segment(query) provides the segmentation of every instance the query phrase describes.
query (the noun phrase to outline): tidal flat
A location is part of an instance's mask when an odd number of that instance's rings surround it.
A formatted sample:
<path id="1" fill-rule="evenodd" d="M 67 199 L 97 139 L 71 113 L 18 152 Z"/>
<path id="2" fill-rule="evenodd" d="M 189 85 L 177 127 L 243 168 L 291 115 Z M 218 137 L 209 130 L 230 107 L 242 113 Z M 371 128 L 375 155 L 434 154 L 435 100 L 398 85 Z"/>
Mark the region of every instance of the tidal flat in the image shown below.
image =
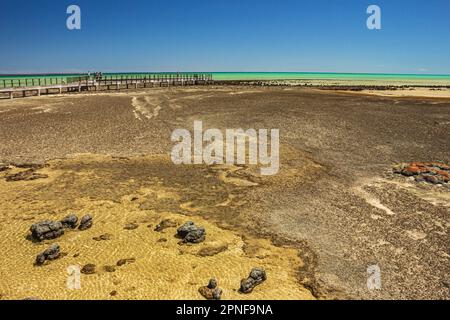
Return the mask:
<path id="1" fill-rule="evenodd" d="M 0 246 L 3 256 L 0 266 L 0 299 L 23 299 L 29 297 L 44 299 L 204 299 L 197 290 L 214 277 L 223 291 L 222 299 L 448 299 L 450 187 L 448 183 L 436 185 L 421 183 L 393 172 L 393 165 L 417 161 L 450 164 L 450 100 L 445 97 L 432 98 L 369 95 L 296 87 L 209 86 L 205 87 L 153 89 L 115 93 L 95 93 L 0 100 Z M 202 121 L 204 128 L 280 129 L 280 169 L 275 176 L 262 176 L 257 165 L 174 165 L 170 158 L 172 130 L 182 128 L 192 130 L 194 121 Z M 30 225 L 43 220 L 59 220 L 72 213 L 93 216 L 93 226 L 86 231 L 68 230 L 58 239 L 35 242 L 29 240 Z M 175 232 L 187 220 L 206 228 L 206 240 L 197 244 L 181 244 Z M 240 282 L 255 267 L 265 268 L 268 279 L 247 295 L 238 292 Z M 94 265 L 95 272 L 81 275 L 81 290 L 70 290 L 67 286 L 67 267 Z M 38 267 L 33 265 L 36 255 L 55 243 L 61 246 L 62 257 Z M 382 275 L 382 290 L 367 289 L 367 267 L 378 264 Z M 167 228 L 156 230 L 161 221 L 170 221 Z"/>

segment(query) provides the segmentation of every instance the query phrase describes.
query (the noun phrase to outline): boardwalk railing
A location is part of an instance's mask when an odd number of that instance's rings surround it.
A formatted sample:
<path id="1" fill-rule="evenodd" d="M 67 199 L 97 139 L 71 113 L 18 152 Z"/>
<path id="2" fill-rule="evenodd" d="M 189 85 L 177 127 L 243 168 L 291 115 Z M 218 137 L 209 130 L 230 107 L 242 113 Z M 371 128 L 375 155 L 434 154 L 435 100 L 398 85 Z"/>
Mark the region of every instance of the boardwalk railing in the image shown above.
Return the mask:
<path id="1" fill-rule="evenodd" d="M 21 87 L 36 86 L 44 86 L 51 85 L 66 84 L 66 78 L 60 77 L 45 77 L 41 78 L 28 78 L 6 79 L 0 79 L 0 88 L 6 88 L 4 89 L 11 88 Z"/>
<path id="2" fill-rule="evenodd" d="M 11 99 L 15 97 L 26 97 L 27 94 L 36 95 L 69 92 L 94 91 L 109 90 L 134 89 L 152 87 L 163 87 L 191 85 L 198 85 L 211 84 L 213 79 L 211 74 L 203 74 L 190 73 L 186 74 L 160 74 L 138 75 L 132 75 L 122 76 L 124 75 L 111 76 L 107 75 L 100 78 L 86 76 L 80 77 L 69 77 L 62 81 L 37 81 L 25 82 L 23 87 L 17 87 L 0 89 L 0 94 Z"/>
<path id="3" fill-rule="evenodd" d="M 51 77 L 47 76 L 42 77 L 32 76 L 27 78 L 25 77 L 6 79 L 0 79 L 0 89 L 6 89 L 20 87 L 40 86 L 55 85 L 63 85 L 75 82 L 90 80 L 94 80 L 97 78 L 93 75 L 89 75 L 85 75 L 67 76 L 68 77 L 60 76 Z M 193 78 L 201 78 L 209 76 L 212 81 L 212 76 L 208 74 L 186 73 L 158 73 L 154 74 L 147 74 L 125 75 L 103 75 L 102 80 L 111 80 L 115 81 L 122 80 L 139 80 L 148 79 L 159 80 L 183 79 L 187 80 Z"/>

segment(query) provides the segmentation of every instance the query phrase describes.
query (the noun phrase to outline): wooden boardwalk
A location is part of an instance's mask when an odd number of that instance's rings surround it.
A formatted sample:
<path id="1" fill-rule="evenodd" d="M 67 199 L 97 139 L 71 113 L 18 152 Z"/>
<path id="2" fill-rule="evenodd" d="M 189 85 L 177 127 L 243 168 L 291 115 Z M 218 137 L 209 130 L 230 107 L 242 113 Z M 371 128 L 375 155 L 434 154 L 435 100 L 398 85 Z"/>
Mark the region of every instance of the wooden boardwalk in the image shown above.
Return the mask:
<path id="1" fill-rule="evenodd" d="M 93 80 L 86 77 L 81 78 L 77 81 L 73 81 L 67 84 L 29 86 L 21 87 L 15 87 L 0 89 L 0 97 L 12 99 L 17 98 L 31 96 L 38 96 L 52 94 L 58 94 L 74 92 L 91 91 L 121 90 L 126 89 L 135 89 L 153 87 L 163 87 L 213 84 L 212 74 L 155 74 L 141 77 L 125 76 L 107 77 Z"/>

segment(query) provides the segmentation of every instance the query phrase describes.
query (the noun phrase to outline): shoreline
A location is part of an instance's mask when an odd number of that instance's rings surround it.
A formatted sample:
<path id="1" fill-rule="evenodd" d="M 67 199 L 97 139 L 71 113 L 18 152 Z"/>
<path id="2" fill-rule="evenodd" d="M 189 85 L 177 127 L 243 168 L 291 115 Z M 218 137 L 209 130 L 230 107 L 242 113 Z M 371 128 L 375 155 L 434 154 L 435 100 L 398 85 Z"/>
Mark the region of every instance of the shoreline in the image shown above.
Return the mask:
<path id="1" fill-rule="evenodd" d="M 450 98 L 450 84 L 420 84 L 422 85 L 401 83 L 399 84 L 384 84 L 386 83 L 374 84 L 366 83 L 360 84 L 337 83 L 333 81 L 327 81 L 289 80 L 281 80 L 259 81 L 247 80 L 249 81 L 215 81 L 216 85 L 230 86 L 269 87 L 300 88 L 318 89 L 318 90 L 356 94 L 373 95 L 398 98 L 402 97 L 421 98 Z"/>
<path id="2" fill-rule="evenodd" d="M 251 80 L 237 81 L 216 81 L 212 84 L 202 85 L 191 85 L 188 87 L 193 89 L 206 88 L 210 88 L 215 89 L 220 88 L 224 89 L 243 88 L 279 88 L 287 90 L 300 89 L 316 90 L 323 92 L 330 92 L 357 95 L 374 96 L 398 98 L 416 98 L 439 99 L 450 99 L 450 85 L 407 85 L 403 84 L 395 85 L 375 85 L 369 84 L 357 85 L 339 84 L 331 83 L 327 84 L 321 83 L 320 84 L 301 81 L 255 81 Z M 149 90 L 158 90 L 158 88 L 144 88 L 134 89 L 121 89 L 119 93 L 112 90 L 103 90 L 99 91 L 93 90 L 84 90 L 81 92 L 44 93 L 39 96 L 29 95 L 22 97 L 15 97 L 15 99 L 32 98 L 37 98 L 49 96 L 62 97 L 71 97 L 83 95 L 97 95 L 106 94 L 115 95 L 126 94 L 132 92 L 146 92 Z M 0 100 L 9 100 L 9 97 L 5 92 Z M 35 87 L 30 87 L 30 92 Z M 168 91 L 172 88 L 166 88 Z"/>

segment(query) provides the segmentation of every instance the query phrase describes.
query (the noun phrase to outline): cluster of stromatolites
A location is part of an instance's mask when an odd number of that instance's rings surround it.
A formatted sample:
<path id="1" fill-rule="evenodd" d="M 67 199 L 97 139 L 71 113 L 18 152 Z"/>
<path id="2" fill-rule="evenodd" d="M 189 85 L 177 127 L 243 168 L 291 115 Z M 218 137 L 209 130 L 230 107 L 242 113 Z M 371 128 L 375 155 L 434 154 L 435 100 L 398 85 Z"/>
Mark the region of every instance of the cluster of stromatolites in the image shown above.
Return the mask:
<path id="1" fill-rule="evenodd" d="M 396 165 L 393 169 L 394 173 L 400 174 L 404 176 L 410 177 L 414 177 L 417 182 L 427 182 L 433 184 L 444 184 L 449 183 L 450 179 L 450 166 L 442 163 L 432 162 L 414 162 L 410 163 L 404 163 Z"/>

